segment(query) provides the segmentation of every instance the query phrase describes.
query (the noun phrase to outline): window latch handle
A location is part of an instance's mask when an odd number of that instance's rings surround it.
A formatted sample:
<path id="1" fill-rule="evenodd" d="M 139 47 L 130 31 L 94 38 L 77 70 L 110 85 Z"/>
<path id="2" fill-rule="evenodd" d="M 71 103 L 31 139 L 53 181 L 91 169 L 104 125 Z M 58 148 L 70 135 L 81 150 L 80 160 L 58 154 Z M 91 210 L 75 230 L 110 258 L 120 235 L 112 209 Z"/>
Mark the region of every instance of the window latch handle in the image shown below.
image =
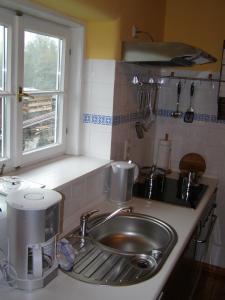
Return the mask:
<path id="1" fill-rule="evenodd" d="M 18 102 L 22 102 L 24 96 L 25 97 L 32 98 L 32 99 L 35 97 L 27 93 L 24 93 L 23 91 L 23 87 L 20 86 L 18 89 L 17 98 Z"/>

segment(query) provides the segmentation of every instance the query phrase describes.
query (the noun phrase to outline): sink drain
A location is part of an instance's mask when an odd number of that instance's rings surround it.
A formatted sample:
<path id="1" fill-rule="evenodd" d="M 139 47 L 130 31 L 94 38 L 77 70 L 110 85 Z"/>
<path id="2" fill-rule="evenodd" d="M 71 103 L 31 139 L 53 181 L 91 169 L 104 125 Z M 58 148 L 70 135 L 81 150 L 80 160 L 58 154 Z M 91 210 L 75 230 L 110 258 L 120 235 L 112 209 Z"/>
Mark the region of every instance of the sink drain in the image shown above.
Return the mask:
<path id="1" fill-rule="evenodd" d="M 134 256 L 131 260 L 131 264 L 137 268 L 140 269 L 144 270 L 148 270 L 152 269 L 156 266 L 156 262 L 154 258 L 150 256 L 144 255 L 137 255 L 139 256 Z"/>

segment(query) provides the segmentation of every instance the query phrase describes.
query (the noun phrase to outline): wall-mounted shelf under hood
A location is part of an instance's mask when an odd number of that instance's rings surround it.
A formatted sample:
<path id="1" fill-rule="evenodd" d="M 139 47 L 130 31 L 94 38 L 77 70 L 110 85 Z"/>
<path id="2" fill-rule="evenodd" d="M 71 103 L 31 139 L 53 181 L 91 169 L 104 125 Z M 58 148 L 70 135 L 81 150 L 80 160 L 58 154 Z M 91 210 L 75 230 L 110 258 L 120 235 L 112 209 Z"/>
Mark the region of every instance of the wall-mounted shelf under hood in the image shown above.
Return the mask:
<path id="1" fill-rule="evenodd" d="M 132 42 L 122 42 L 122 61 L 125 62 L 143 64 L 153 65 L 168 66 L 192 66 L 196 64 L 201 64 L 212 63 L 217 61 L 217 59 L 204 51 L 200 49 L 183 43 L 173 42 L 141 42 L 136 41 Z"/>

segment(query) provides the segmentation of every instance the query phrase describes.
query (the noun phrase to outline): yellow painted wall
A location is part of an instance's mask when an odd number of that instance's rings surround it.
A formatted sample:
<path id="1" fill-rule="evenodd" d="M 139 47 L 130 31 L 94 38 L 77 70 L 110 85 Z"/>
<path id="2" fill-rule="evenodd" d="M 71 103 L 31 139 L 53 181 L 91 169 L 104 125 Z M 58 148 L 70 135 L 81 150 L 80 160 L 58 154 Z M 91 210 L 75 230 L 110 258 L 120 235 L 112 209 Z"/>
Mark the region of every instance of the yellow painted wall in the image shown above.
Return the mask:
<path id="1" fill-rule="evenodd" d="M 206 70 L 219 71 L 220 69 L 221 56 L 223 44 L 223 40 L 225 39 L 225 1 L 223 0 L 175 0 L 167 0 L 166 11 L 165 26 L 164 39 L 167 41 L 179 41 L 188 43 L 192 45 L 197 46 L 205 50 L 217 58 L 218 62 L 214 64 L 210 64 L 202 66 L 196 66 L 195 69 L 202 70 Z"/>
<path id="2" fill-rule="evenodd" d="M 74 17 L 82 21 L 106 21 L 113 20 L 116 15 L 116 8 L 113 1 L 109 2 L 110 1 L 96 0 L 30 0 L 30 1 L 45 7 L 59 12 L 67 16 Z M 111 9 L 108 8 L 111 7 Z"/>
<path id="3" fill-rule="evenodd" d="M 87 22 L 86 27 L 86 47 L 85 52 L 87 58 L 106 59 L 113 58 L 119 58 L 120 56 L 119 49 L 118 45 L 120 44 L 120 19 L 115 21 L 101 22 Z"/>
<path id="4" fill-rule="evenodd" d="M 163 39 L 164 27 L 166 0 L 121 0 L 120 6 L 121 12 L 121 36 L 122 40 L 131 40 L 132 38 L 131 31 L 132 25 L 136 25 L 140 29 L 149 33 L 152 35 L 155 41 L 159 41 Z M 140 35 L 140 39 L 146 40 L 146 35 Z"/>
<path id="5" fill-rule="evenodd" d="M 143 31 L 147 31 L 158 41 L 163 39 L 166 0 L 114 0 L 112 1 L 104 0 L 30 0 L 33 2 L 61 13 L 66 16 L 73 17 L 84 22 L 86 26 L 86 58 L 94 58 L 115 59 L 119 58 L 121 43 L 122 40 L 131 40 L 132 38 L 131 33 L 132 25 L 138 26 Z M 139 38 L 146 40 L 144 35 Z"/>
<path id="6" fill-rule="evenodd" d="M 115 59 L 119 58 L 121 42 L 123 40 L 132 40 L 131 31 L 132 25 L 136 25 L 143 31 L 147 31 L 153 36 L 156 41 L 164 40 L 171 41 L 179 41 L 191 44 L 202 48 L 218 58 L 218 63 L 195 67 L 201 70 L 207 70 L 218 71 L 220 67 L 221 50 L 225 36 L 225 0 L 137 0 L 115 0 L 111 1 L 105 0 L 30 0 L 37 3 L 68 16 L 83 21 L 86 27 L 86 58 L 92 58 Z M 141 34 L 140 39 L 146 40 L 145 36 Z"/>

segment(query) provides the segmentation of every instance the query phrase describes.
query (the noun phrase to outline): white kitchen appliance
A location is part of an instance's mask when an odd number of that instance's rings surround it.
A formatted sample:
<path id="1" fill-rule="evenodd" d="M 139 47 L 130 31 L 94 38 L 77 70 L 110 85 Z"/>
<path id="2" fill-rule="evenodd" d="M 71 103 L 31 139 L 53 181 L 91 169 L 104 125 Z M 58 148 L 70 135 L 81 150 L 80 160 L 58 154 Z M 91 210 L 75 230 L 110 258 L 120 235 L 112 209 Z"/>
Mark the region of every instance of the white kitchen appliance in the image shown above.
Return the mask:
<path id="1" fill-rule="evenodd" d="M 6 196 L 12 192 L 29 188 L 41 188 L 45 187 L 45 185 L 28 180 L 17 176 L 3 176 L 1 177 L 0 178 L 0 195 Z"/>
<path id="2" fill-rule="evenodd" d="M 57 275 L 57 271 L 58 265 L 56 259 L 56 238 L 59 232 L 60 214 L 60 207 L 61 195 L 56 191 L 38 188 L 18 190 L 9 194 L 6 199 L 7 203 L 7 228 L 9 251 L 9 263 L 14 267 L 17 274 L 16 284 L 19 289 L 31 290 L 43 287 Z"/>
<path id="3" fill-rule="evenodd" d="M 43 188 L 44 186 L 45 185 L 41 184 L 16 176 L 4 176 L 0 177 L 0 248 L 7 257 L 8 252 L 7 231 L 7 225 L 6 227 L 7 219 L 7 211 L 6 196 L 13 192 L 26 189 L 29 188 Z"/>
<path id="4" fill-rule="evenodd" d="M 125 202 L 130 200 L 132 196 L 132 191 L 134 182 L 136 179 L 138 175 L 138 166 L 130 161 L 129 162 L 123 161 L 116 161 L 111 164 L 109 176 L 109 197 L 110 201 L 116 202 L 118 204 L 124 204 Z"/>
<path id="5" fill-rule="evenodd" d="M 178 42 L 142 42 L 135 40 L 137 41 L 126 41 L 122 43 L 122 60 L 129 63 L 138 63 L 144 65 L 149 65 L 172 66 L 184 66 L 188 67 L 193 66 L 196 64 L 200 64 L 213 63 L 217 61 L 217 59 L 211 55 L 200 49 L 190 45 Z"/>

